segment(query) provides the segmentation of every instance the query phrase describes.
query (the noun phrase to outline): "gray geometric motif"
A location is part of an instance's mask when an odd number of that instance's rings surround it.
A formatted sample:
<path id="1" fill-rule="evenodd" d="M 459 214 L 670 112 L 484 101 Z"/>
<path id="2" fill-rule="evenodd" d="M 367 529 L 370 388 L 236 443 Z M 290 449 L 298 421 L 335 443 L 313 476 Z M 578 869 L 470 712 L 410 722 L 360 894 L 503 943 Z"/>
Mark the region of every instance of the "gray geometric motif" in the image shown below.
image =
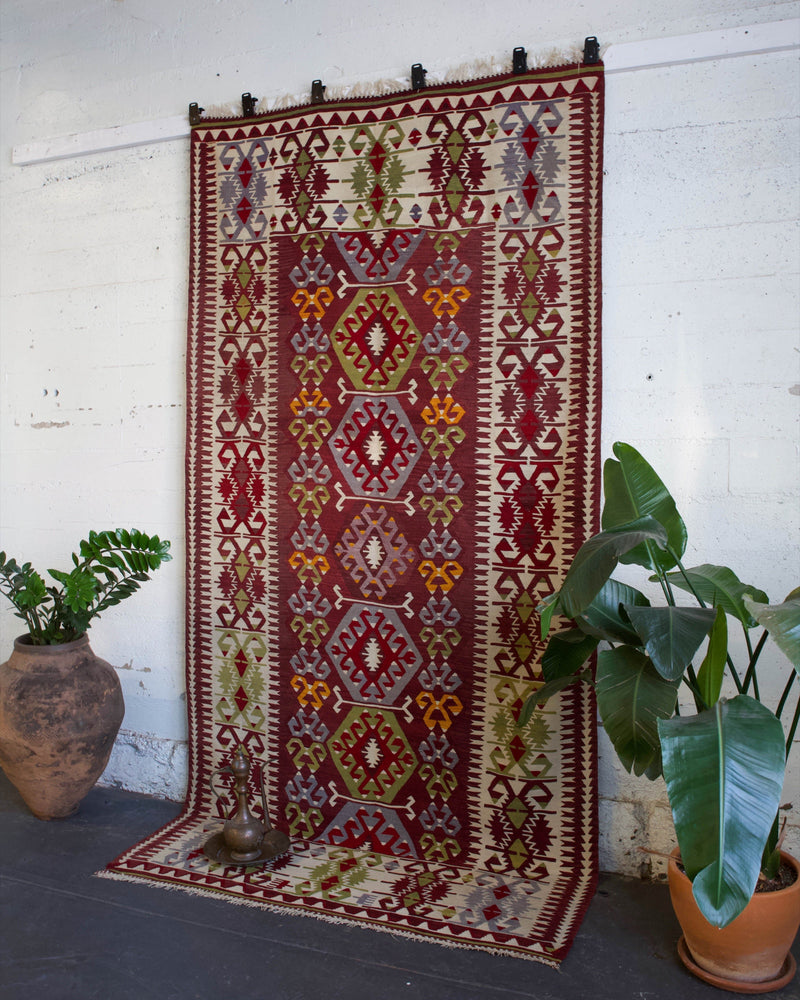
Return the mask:
<path id="1" fill-rule="evenodd" d="M 353 604 L 342 620 L 326 646 L 327 653 L 355 702 L 389 705 L 393 704 L 414 675 L 423 660 L 395 609 L 357 604 Z"/>
<path id="2" fill-rule="evenodd" d="M 335 432 L 328 441 L 334 458 L 354 495 L 376 498 L 395 499 L 405 484 L 422 452 L 422 445 L 397 399 L 392 396 L 379 397 L 364 395 L 356 395 Z"/>
<path id="3" fill-rule="evenodd" d="M 364 598 L 381 599 L 415 561 L 415 549 L 407 543 L 395 520 L 382 505 L 376 513 L 368 503 L 360 514 L 355 516 L 335 547 L 335 551 L 345 569 L 360 588 Z"/>

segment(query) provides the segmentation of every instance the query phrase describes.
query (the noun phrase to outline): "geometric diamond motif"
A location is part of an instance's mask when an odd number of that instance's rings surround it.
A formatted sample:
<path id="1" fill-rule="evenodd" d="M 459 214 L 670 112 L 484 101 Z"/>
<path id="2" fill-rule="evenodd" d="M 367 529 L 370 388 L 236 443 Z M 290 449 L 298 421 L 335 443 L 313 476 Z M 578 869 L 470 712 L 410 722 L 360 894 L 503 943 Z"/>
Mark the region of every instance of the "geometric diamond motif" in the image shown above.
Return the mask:
<path id="1" fill-rule="evenodd" d="M 326 651 L 352 698 L 361 703 L 392 705 L 422 664 L 422 657 L 401 621 L 398 612 L 392 608 L 353 604 L 334 632 L 326 647 Z"/>
<path id="2" fill-rule="evenodd" d="M 417 759 L 392 711 L 376 708 L 370 710 L 357 705 L 350 712 L 336 733 L 328 742 L 330 753 L 351 795 L 360 799 L 390 803 L 413 773 L 417 764 Z"/>
<path id="3" fill-rule="evenodd" d="M 382 599 L 390 588 L 414 561 L 415 551 L 407 542 L 393 517 L 381 506 L 376 514 L 368 503 L 360 514 L 356 515 L 335 548 L 343 566 L 359 586 L 364 597 Z"/>
<path id="4" fill-rule="evenodd" d="M 395 499 L 404 486 L 422 452 L 422 446 L 399 401 L 393 395 L 380 398 L 360 395 L 355 396 L 329 443 L 334 458 L 354 494 L 367 497 Z"/>
<path id="5" fill-rule="evenodd" d="M 412 361 L 422 338 L 396 292 L 393 288 L 370 288 L 357 291 L 345 312 L 340 318 L 332 335 L 332 343 L 344 369 L 356 389 L 362 391 L 396 391 Z"/>

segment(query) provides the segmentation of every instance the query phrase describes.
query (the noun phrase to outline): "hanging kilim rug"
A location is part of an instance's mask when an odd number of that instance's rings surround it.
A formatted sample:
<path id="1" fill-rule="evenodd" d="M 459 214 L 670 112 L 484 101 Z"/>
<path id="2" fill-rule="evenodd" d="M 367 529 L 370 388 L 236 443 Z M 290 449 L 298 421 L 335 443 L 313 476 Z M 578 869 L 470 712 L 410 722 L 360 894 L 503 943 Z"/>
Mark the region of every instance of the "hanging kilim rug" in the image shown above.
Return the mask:
<path id="1" fill-rule="evenodd" d="M 365 99 L 334 101 L 238 119 L 200 120 L 191 135 L 192 192 L 187 465 L 189 792 L 182 816 L 110 865 L 111 871 L 260 905 L 556 963 L 565 955 L 596 881 L 595 715 L 586 685 L 553 700 L 520 727 L 519 710 L 540 682 L 538 602 L 560 585 L 565 565 L 596 524 L 598 485 L 602 68 L 570 66 Z M 292 838 L 289 852 L 265 864 L 238 867 L 206 857 L 203 844 L 235 806 L 229 779 L 209 780 L 241 744 L 265 782 L 270 820 Z"/>

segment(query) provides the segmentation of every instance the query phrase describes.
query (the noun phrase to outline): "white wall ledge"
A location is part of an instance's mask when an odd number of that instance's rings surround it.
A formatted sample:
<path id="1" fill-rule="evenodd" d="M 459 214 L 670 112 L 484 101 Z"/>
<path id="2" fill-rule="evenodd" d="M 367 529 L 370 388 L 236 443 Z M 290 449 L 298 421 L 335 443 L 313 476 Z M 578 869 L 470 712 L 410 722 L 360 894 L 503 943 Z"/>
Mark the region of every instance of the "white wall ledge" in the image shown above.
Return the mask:
<path id="1" fill-rule="evenodd" d="M 696 62 L 786 51 L 800 48 L 800 18 L 755 25 L 609 46 L 602 57 L 607 75 Z M 190 131 L 187 114 L 167 118 L 110 127 L 17 145 L 12 150 L 12 163 L 21 166 L 150 144 L 188 138 Z"/>

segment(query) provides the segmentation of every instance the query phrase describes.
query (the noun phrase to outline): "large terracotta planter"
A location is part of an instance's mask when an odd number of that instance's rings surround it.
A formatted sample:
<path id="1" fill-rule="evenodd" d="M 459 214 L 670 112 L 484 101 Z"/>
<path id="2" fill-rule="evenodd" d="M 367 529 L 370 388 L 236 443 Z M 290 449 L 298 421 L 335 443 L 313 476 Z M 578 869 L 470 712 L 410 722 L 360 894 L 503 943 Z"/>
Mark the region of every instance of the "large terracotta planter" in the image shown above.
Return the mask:
<path id="1" fill-rule="evenodd" d="M 800 921 L 800 862 L 782 851 L 782 860 L 793 867 L 798 876 L 792 885 L 779 891 L 755 894 L 740 915 L 725 928 L 717 929 L 704 918 L 693 897 L 691 882 L 676 862 L 677 850 L 670 858 L 668 873 L 671 901 L 684 935 L 677 948 L 682 961 L 697 976 L 715 986 L 734 992 L 755 994 L 779 989 L 792 980 L 797 965 L 790 952 Z"/>
<path id="2" fill-rule="evenodd" d="M 50 646 L 35 646 L 24 636 L 15 640 L 13 653 L 7 662 L 0 666 L 0 765 L 34 814 L 41 819 L 63 818 L 73 813 L 106 767 L 114 741 L 124 716 L 124 704 L 120 683 L 114 668 L 92 652 L 86 635 L 70 643 Z"/>

